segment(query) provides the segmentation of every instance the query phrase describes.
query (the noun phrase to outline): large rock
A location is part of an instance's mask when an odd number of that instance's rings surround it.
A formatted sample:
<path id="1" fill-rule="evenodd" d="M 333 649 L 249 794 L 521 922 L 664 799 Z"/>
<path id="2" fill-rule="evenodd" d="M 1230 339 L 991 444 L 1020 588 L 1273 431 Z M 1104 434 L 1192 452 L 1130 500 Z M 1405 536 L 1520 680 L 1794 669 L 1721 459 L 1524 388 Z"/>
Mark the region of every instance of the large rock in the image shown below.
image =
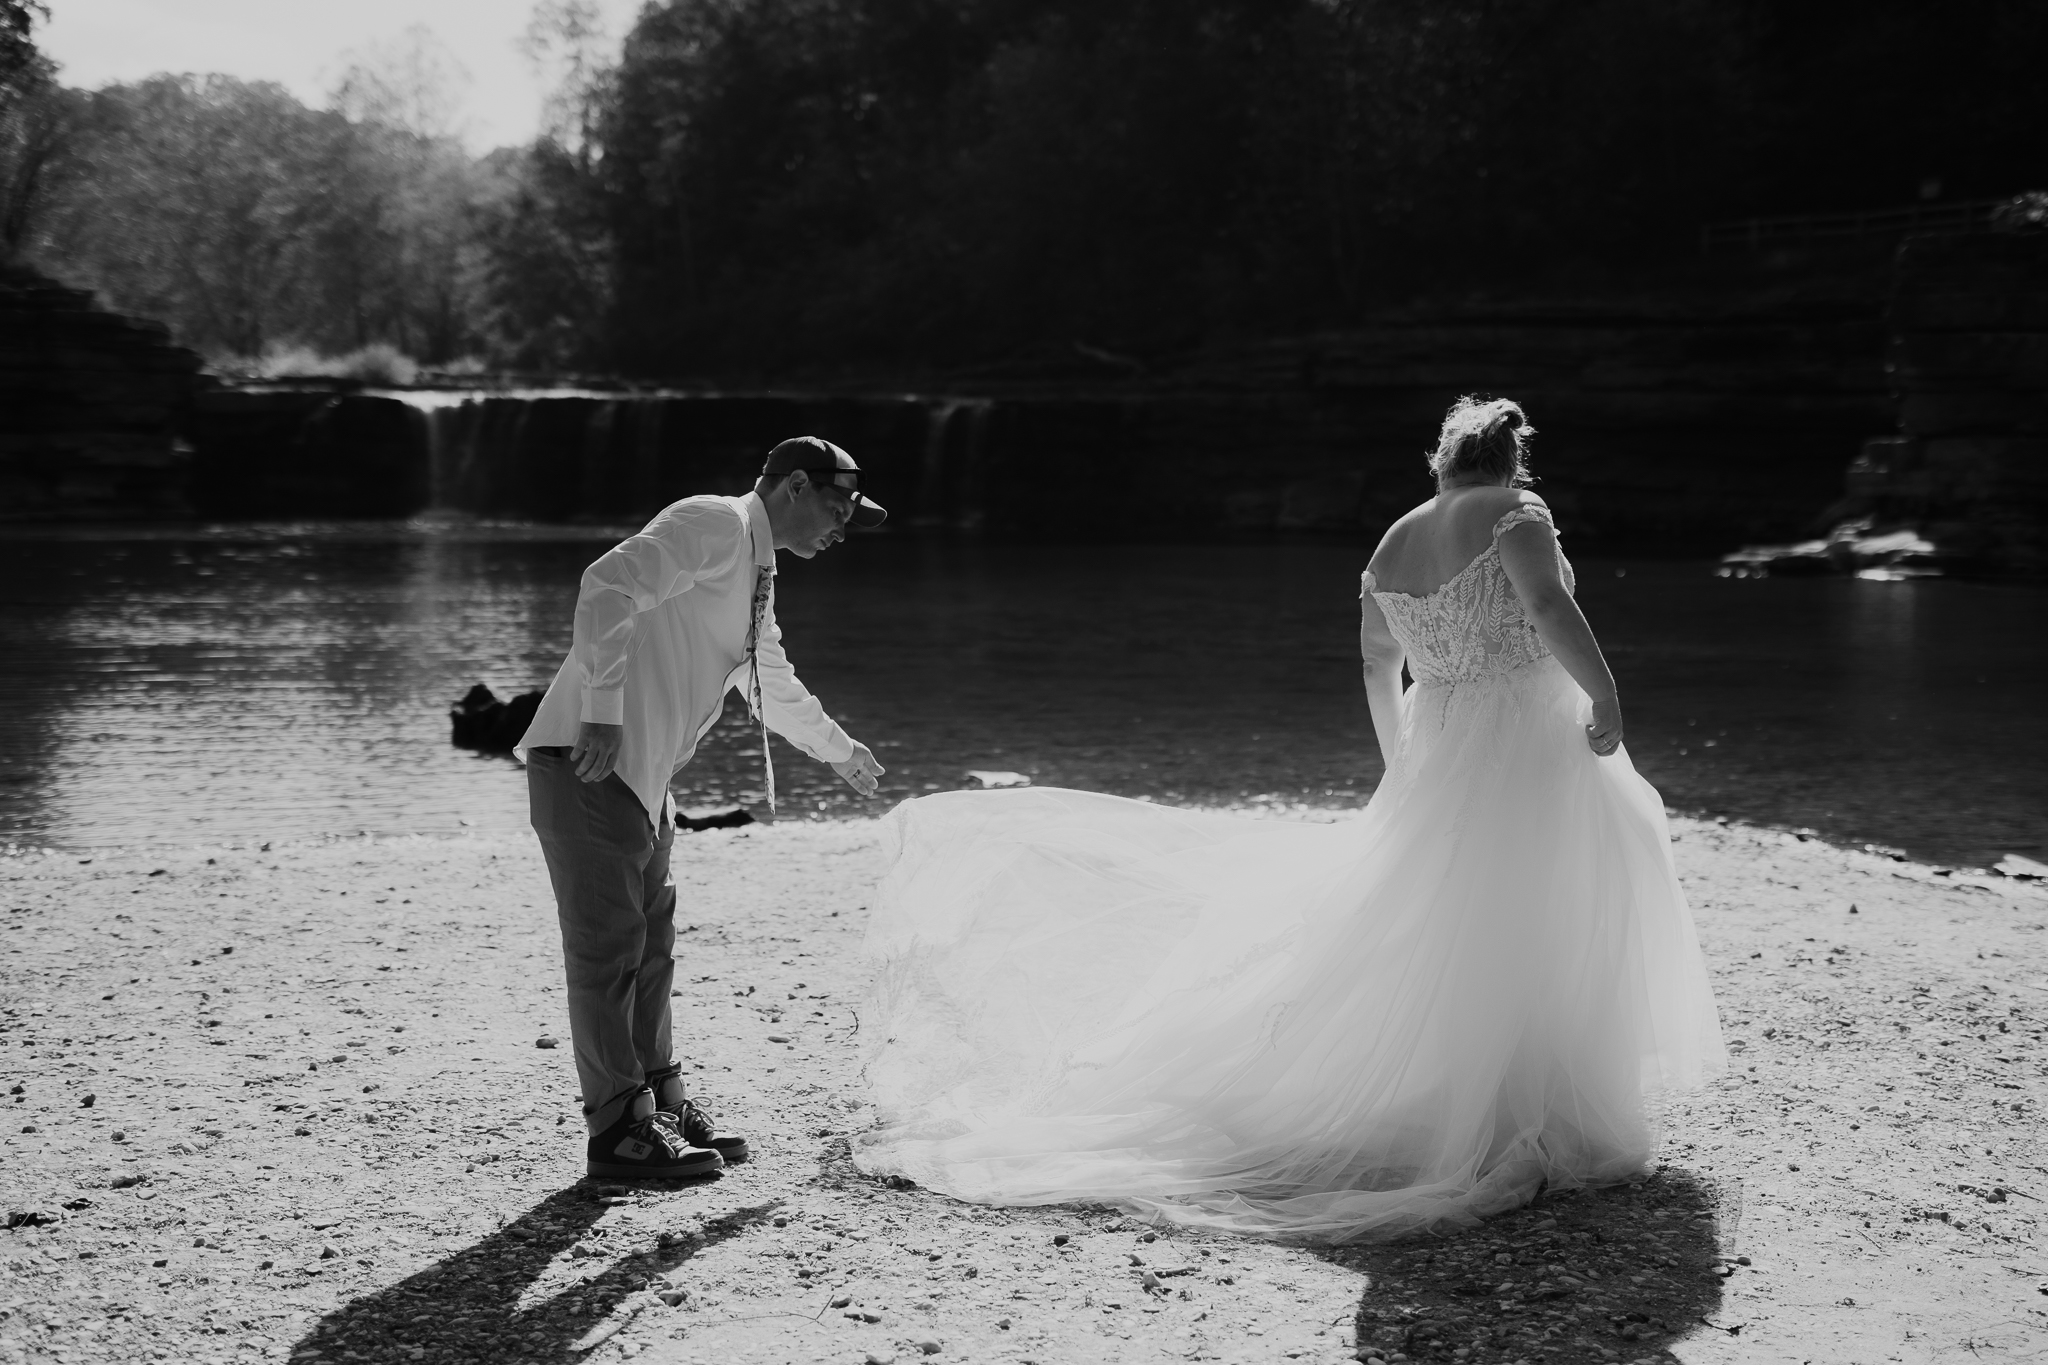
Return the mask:
<path id="1" fill-rule="evenodd" d="M 1878 528 L 1913 529 L 1939 546 L 1943 558 L 1969 573 L 2048 578 L 2048 231 L 1910 239 L 1899 254 L 1887 367 L 1899 404 L 1899 434 L 1869 441 L 1851 470 L 1842 514 Z"/>
<path id="2" fill-rule="evenodd" d="M 154 518 L 188 515 L 191 450 L 179 436 L 196 392 L 204 386 L 199 356 L 170 344 L 167 329 L 157 323 L 120 317 L 96 306 L 90 293 L 68 288 L 21 268 L 0 267 L 0 520 L 51 520 Z"/>
<path id="3" fill-rule="evenodd" d="M 478 682 L 450 709 L 451 743 L 456 747 L 491 753 L 511 753 L 529 727 L 545 695 L 540 690 L 519 694 L 507 701 L 498 698 L 487 685 Z"/>

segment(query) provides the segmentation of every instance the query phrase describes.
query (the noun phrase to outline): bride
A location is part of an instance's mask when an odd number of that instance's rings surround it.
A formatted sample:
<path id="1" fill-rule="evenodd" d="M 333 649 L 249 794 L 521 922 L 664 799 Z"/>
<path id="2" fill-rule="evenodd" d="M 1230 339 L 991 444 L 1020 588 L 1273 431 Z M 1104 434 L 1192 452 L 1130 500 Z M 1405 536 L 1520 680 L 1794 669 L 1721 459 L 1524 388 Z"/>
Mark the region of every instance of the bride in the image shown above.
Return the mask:
<path id="1" fill-rule="evenodd" d="M 1463 399 L 1451 409 L 1430 462 L 1440 491 L 1389 529 L 1362 579 L 1365 696 L 1387 773 L 1363 813 L 1332 825 L 1271 821 L 1057 789 L 942 794 L 904 802 L 889 820 L 897 847 L 868 934 L 879 968 L 867 1069 L 882 1125 L 857 1142 L 855 1164 L 969 1201 L 1007 1205 L 1105 1201 L 1151 1219 L 1326 1243 L 1469 1223 L 1553 1189 L 1620 1180 L 1643 1167 L 1655 1147 L 1644 1093 L 1696 1085 L 1725 1064 L 1711 990 L 1671 859 L 1662 801 L 1628 762 L 1616 686 L 1579 607 L 1547 506 L 1524 486 L 1526 422 L 1516 403 Z"/>

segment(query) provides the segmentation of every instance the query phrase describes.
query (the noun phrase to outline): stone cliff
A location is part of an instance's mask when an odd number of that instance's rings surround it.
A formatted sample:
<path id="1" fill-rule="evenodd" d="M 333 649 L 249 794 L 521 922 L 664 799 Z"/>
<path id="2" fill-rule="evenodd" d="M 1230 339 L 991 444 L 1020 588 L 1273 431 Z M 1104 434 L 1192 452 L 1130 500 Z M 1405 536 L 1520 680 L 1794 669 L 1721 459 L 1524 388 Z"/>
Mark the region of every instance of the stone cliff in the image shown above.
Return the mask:
<path id="1" fill-rule="evenodd" d="M 188 516 L 191 451 L 178 436 L 200 381 L 200 357 L 170 344 L 163 325 L 119 316 L 96 306 L 91 295 L 19 268 L 0 267 L 0 520 L 54 521 Z"/>
<path id="2" fill-rule="evenodd" d="M 1943 560 L 1970 572 L 2048 578 L 2048 231 L 1911 239 L 1900 250 L 1890 311 L 1888 377 L 1897 400 L 1897 434 L 1870 441 L 1851 470 L 1841 513 L 1877 529 L 1912 529 L 1933 543 Z"/>

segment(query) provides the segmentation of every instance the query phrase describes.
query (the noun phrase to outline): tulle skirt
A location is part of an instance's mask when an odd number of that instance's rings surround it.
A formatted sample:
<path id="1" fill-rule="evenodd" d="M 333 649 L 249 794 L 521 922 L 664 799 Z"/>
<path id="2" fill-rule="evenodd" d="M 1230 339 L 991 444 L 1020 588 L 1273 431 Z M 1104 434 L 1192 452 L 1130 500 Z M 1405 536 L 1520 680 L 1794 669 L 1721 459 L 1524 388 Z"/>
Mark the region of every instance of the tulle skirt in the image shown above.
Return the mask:
<path id="1" fill-rule="evenodd" d="M 1645 1091 L 1694 1086 L 1725 1064 L 1716 1013 L 1690 915 L 1671 862 L 1663 804 L 1622 753 L 1599 759 L 1585 745 L 1586 695 L 1548 657 L 1488 680 L 1410 688 L 1391 771 L 1363 812 L 1333 825 L 1179 809 L 1059 788 L 944 794 L 904 802 L 887 821 L 896 851 L 873 911 L 867 944 L 878 967 L 865 1066 L 882 1124 L 855 1143 L 855 1164 L 969 1201 L 1005 1205 L 1103 1201 L 1158 1220 L 1315 1242 L 1338 1242 L 1470 1222 L 1554 1188 L 1619 1180 L 1642 1168 L 1653 1148 Z"/>

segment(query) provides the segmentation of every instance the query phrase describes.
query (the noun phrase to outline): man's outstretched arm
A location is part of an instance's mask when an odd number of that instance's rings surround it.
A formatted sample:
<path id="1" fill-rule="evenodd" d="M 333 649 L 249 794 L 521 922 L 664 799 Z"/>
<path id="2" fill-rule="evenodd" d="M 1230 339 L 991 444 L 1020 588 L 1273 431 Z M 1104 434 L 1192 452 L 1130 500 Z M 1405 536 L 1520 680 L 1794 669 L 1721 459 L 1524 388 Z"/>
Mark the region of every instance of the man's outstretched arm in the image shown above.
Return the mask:
<path id="1" fill-rule="evenodd" d="M 821 704 L 798 678 L 781 645 L 781 631 L 772 614 L 772 605 L 765 617 L 757 651 L 764 715 L 769 726 L 812 757 L 829 764 L 850 787 L 864 796 L 873 796 L 879 788 L 879 776 L 886 771 L 868 748 L 853 739 L 826 714 Z"/>

